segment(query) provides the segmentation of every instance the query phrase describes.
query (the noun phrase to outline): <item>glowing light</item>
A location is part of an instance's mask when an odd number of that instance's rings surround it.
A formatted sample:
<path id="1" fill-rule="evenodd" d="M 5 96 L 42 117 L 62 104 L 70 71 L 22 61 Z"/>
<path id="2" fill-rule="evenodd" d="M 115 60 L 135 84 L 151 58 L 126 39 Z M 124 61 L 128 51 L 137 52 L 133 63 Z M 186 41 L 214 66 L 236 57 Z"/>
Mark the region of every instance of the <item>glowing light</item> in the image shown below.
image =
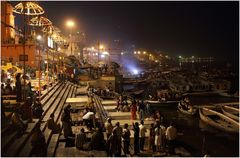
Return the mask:
<path id="1" fill-rule="evenodd" d="M 140 50 L 139 52 L 138 50 L 138 54 L 141 54 Z"/>
<path id="2" fill-rule="evenodd" d="M 143 53 L 144 54 L 146 54 L 145 50 Z"/>
<path id="3" fill-rule="evenodd" d="M 93 50 L 96 48 L 92 47 L 90 48 Z"/>
<path id="4" fill-rule="evenodd" d="M 133 72 L 134 75 L 137 75 L 139 73 L 138 70 L 134 69 Z"/>
<path id="5" fill-rule="evenodd" d="M 105 46 L 101 45 L 100 44 L 99 49 L 104 49 L 104 47 Z"/>
<path id="6" fill-rule="evenodd" d="M 121 52 L 121 56 L 122 55 L 125 53 Z"/>
<path id="7" fill-rule="evenodd" d="M 42 38 L 42 36 L 41 35 L 37 35 L 37 40 L 41 40 Z"/>
<path id="8" fill-rule="evenodd" d="M 98 53 L 95 54 L 98 55 Z"/>
<path id="9" fill-rule="evenodd" d="M 107 55 L 109 55 L 109 53 L 105 51 L 106 52 L 102 52 L 102 54 Z"/>
<path id="10" fill-rule="evenodd" d="M 101 58 L 105 58 L 105 54 L 101 54 L 100 56 Z"/>
<path id="11" fill-rule="evenodd" d="M 60 49 L 62 48 L 58 47 L 58 51 L 62 50 Z"/>
<path id="12" fill-rule="evenodd" d="M 182 57 L 183 56 L 179 56 L 180 60 Z"/>
<path id="13" fill-rule="evenodd" d="M 134 54 L 137 54 L 136 50 L 135 52 L 134 50 Z"/>
<path id="14" fill-rule="evenodd" d="M 68 20 L 66 23 L 67 26 L 69 27 L 73 27 L 75 24 L 72 20 Z"/>

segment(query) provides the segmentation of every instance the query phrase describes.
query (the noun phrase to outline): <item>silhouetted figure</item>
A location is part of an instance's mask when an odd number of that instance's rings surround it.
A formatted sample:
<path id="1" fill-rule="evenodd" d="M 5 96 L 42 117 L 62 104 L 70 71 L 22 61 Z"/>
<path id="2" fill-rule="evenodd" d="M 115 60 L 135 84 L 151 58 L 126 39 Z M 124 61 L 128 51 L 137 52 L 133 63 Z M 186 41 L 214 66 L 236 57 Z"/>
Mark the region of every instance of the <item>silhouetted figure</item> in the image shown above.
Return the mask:
<path id="1" fill-rule="evenodd" d="M 93 133 L 91 140 L 91 149 L 94 150 L 98 150 L 102 151 L 106 150 L 106 143 L 104 139 L 104 136 L 102 132 L 101 128 L 98 128 L 96 132 Z"/>
<path id="2" fill-rule="evenodd" d="M 20 110 L 18 109 L 12 114 L 11 119 L 11 125 L 14 130 L 17 130 L 19 136 L 23 134 L 24 133 L 26 129 L 28 124 L 23 121 L 20 115 Z"/>
<path id="3" fill-rule="evenodd" d="M 39 121 L 36 125 L 36 126 L 32 135 L 31 143 L 32 145 L 32 156 L 38 156 L 43 157 L 47 156 L 47 146 L 45 141 L 45 137 L 40 128 L 40 124 Z"/>
<path id="4" fill-rule="evenodd" d="M 128 126 L 127 122 L 124 126 L 123 132 L 122 136 L 124 145 L 124 149 L 123 149 L 125 154 L 130 154 L 129 148 L 130 144 L 130 136 L 131 134 L 129 128 L 128 130 Z"/>
<path id="5" fill-rule="evenodd" d="M 118 144 L 117 132 L 115 129 L 107 140 L 107 152 L 108 158 L 110 155 L 110 157 L 114 156 L 118 156 L 117 153 L 117 144 L 118 146 L 117 142 Z"/>
<path id="6" fill-rule="evenodd" d="M 72 120 L 70 115 L 70 111 L 71 105 L 67 105 L 64 109 L 64 111 L 61 117 L 62 124 L 64 137 L 66 138 L 66 146 L 74 146 L 75 138 L 75 136 L 72 131 Z"/>
<path id="7" fill-rule="evenodd" d="M 122 138 L 122 134 L 123 130 L 122 127 L 121 127 L 119 122 L 118 121 L 113 129 L 113 131 L 116 130 L 117 134 L 118 141 L 117 150 L 117 155 L 120 156 L 121 156 L 121 144 L 122 140 L 121 142 Z"/>
<path id="8" fill-rule="evenodd" d="M 50 117 L 47 121 L 47 125 L 48 129 L 52 130 L 52 131 L 54 134 L 59 133 L 61 128 L 60 124 L 57 124 L 54 120 L 54 114 L 53 112 L 50 116 Z"/>
<path id="9" fill-rule="evenodd" d="M 15 85 L 16 89 L 16 100 L 17 102 L 21 102 L 22 100 L 22 93 L 21 95 L 22 91 L 21 80 L 21 75 L 19 72 L 16 76 L 16 81 Z"/>
<path id="10" fill-rule="evenodd" d="M 135 124 L 133 123 L 134 137 L 134 153 L 136 156 L 139 152 L 139 126 L 138 122 L 135 122 Z"/>
<path id="11" fill-rule="evenodd" d="M 39 99 L 40 98 L 37 98 L 35 103 L 34 103 L 32 108 L 33 116 L 36 118 L 41 118 L 44 111 L 42 107 L 42 105 Z"/>
<path id="12" fill-rule="evenodd" d="M 7 83 L 6 87 L 5 88 L 5 94 L 8 95 L 12 95 L 13 94 L 13 90 L 10 84 L 11 83 Z"/>
<path id="13" fill-rule="evenodd" d="M 139 105 L 139 114 L 140 120 L 143 120 L 144 121 L 145 105 L 143 101 L 144 100 L 141 100 L 141 103 Z"/>
<path id="14" fill-rule="evenodd" d="M 87 139 L 86 136 L 84 129 L 83 127 L 80 131 L 81 132 L 77 134 L 76 137 L 76 143 L 75 144 L 77 148 L 83 150 L 84 148 L 84 144 L 85 144 Z"/>

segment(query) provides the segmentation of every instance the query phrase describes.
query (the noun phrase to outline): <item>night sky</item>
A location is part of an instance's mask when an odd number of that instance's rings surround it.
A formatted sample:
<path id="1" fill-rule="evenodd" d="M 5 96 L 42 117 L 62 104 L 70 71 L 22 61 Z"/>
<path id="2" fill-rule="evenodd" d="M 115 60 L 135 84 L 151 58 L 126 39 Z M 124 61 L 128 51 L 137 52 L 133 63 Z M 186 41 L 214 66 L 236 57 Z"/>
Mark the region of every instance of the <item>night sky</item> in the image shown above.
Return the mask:
<path id="1" fill-rule="evenodd" d="M 107 43 L 111 40 L 120 39 L 125 46 L 135 45 L 136 48 L 144 48 L 147 50 L 159 50 L 174 56 L 196 56 L 205 57 L 212 56 L 218 59 L 225 60 L 238 61 L 239 51 L 239 2 L 169 2 L 120 2 L 84 2 L 80 1 L 66 2 L 62 1 L 58 2 L 54 1 L 45 2 L 41 1 L 38 3 L 45 9 L 47 17 L 57 26 L 67 33 L 68 30 L 65 25 L 66 20 L 70 18 L 77 22 L 77 30 L 85 32 L 89 43 L 96 43 L 96 40 L 105 41 L 102 43 Z"/>

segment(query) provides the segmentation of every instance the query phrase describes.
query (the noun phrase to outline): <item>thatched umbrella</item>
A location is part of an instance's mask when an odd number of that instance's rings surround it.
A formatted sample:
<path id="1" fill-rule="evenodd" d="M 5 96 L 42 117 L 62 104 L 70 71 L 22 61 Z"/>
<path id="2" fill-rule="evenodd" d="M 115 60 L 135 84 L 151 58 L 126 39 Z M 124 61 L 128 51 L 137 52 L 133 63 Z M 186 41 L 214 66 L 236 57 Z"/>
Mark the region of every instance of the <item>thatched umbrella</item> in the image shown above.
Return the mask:
<path id="1" fill-rule="evenodd" d="M 40 15 L 44 13 L 44 11 L 42 7 L 40 6 L 35 2 L 26 2 L 24 1 L 19 3 L 13 8 L 13 12 L 17 13 L 18 14 L 22 14 L 23 16 L 23 43 L 22 41 L 23 45 L 23 54 L 24 58 L 23 61 L 23 65 L 24 69 L 23 74 L 25 77 L 26 71 L 26 66 L 25 61 L 26 63 L 25 52 L 25 35 L 26 37 L 25 20 L 26 22 L 25 17 L 27 14 L 28 16 L 35 15 Z M 23 94 L 23 99 L 25 103 L 26 97 L 26 93 L 24 89 Z M 26 82 L 26 78 L 24 77 L 24 88 L 26 87 L 25 82 Z"/>

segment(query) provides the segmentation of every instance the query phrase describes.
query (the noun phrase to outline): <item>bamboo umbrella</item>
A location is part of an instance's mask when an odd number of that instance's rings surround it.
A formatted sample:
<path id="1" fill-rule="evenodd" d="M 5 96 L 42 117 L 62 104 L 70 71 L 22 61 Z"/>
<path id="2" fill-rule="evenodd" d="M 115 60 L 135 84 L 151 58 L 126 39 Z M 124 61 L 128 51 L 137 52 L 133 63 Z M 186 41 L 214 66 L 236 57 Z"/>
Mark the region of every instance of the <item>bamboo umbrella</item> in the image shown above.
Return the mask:
<path id="1" fill-rule="evenodd" d="M 26 30 L 25 25 L 26 17 L 24 16 L 40 15 L 44 13 L 44 11 L 42 7 L 40 6 L 35 2 L 30 2 L 24 1 L 19 3 L 13 8 L 13 12 L 17 13 L 15 14 L 19 14 L 23 15 L 23 47 L 23 54 L 24 58 L 23 60 L 23 64 L 24 72 L 23 70 L 24 82 L 24 86 L 23 97 L 24 103 L 26 100 L 26 90 L 25 92 L 26 84 L 26 76 L 25 78 L 26 72 L 26 66 L 25 47 Z"/>
<path id="2" fill-rule="evenodd" d="M 38 16 L 33 18 L 29 21 L 29 25 L 34 26 L 40 27 L 44 28 L 42 27 L 47 27 L 52 25 L 52 22 L 47 18 L 43 16 Z M 39 59 L 39 67 L 38 65 L 39 71 L 39 99 L 41 95 L 41 87 L 40 78 L 41 74 L 40 63 L 40 49 L 39 51 L 39 55 L 38 53 Z M 48 77 L 49 73 L 48 70 L 49 72 L 48 67 L 49 63 L 48 58 L 48 50 L 47 52 L 47 91 L 48 89 L 49 81 Z"/>

